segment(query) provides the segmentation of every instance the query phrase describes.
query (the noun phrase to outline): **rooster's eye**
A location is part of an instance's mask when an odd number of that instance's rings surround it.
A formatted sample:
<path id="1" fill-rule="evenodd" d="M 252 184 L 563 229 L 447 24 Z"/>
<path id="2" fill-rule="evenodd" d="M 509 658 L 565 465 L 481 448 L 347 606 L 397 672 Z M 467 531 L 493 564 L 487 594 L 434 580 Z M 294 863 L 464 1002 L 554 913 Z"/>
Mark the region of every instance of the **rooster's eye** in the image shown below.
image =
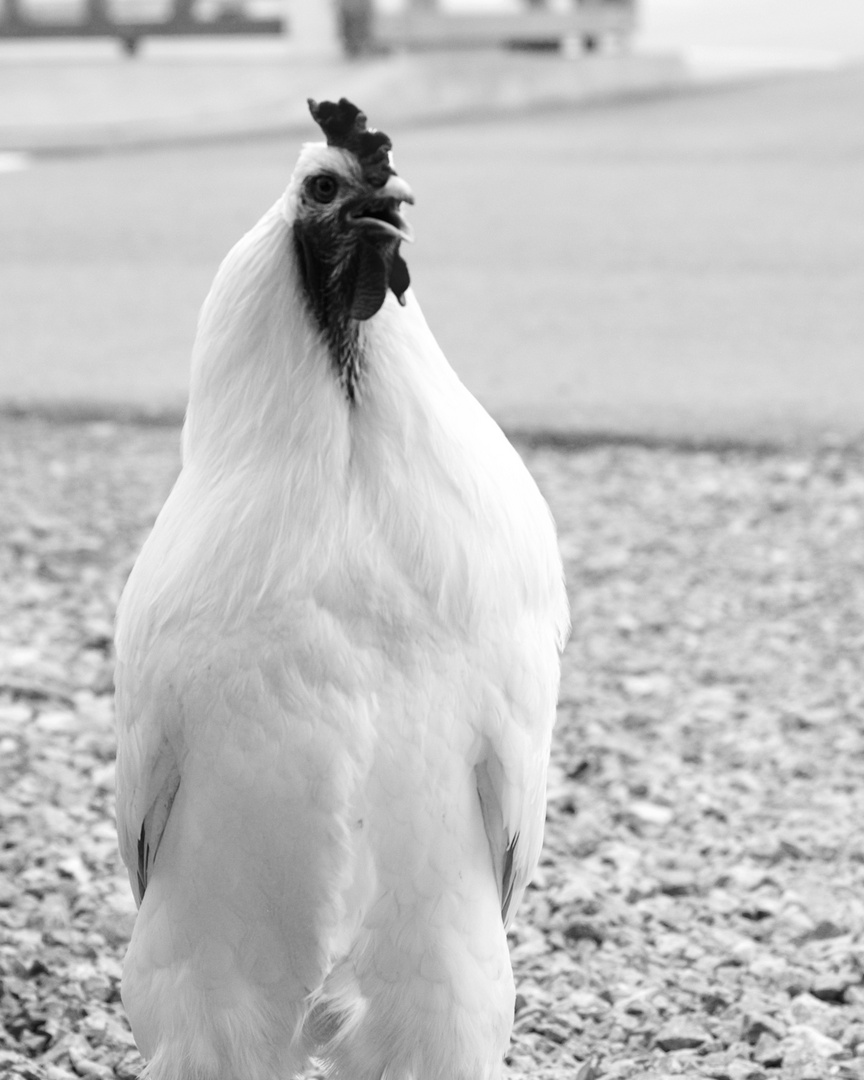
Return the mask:
<path id="1" fill-rule="evenodd" d="M 320 203 L 324 204 L 332 202 L 336 195 L 339 189 L 339 184 L 337 179 L 329 174 L 321 174 L 311 178 L 308 185 L 307 189 L 314 200 Z"/>

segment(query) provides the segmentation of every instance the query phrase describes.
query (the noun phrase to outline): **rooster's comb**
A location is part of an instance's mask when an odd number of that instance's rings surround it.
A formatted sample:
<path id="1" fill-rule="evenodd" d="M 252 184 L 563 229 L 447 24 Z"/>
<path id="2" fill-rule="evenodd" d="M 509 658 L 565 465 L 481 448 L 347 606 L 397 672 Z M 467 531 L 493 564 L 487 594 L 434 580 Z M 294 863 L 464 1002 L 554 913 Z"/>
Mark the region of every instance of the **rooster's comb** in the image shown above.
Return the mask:
<path id="1" fill-rule="evenodd" d="M 310 98 L 308 102 L 310 113 L 325 135 L 328 145 L 346 150 L 356 156 L 361 165 L 365 179 L 374 187 L 381 187 L 394 172 L 389 162 L 389 152 L 392 147 L 391 141 L 385 133 L 367 129 L 367 116 L 356 106 L 345 98 L 341 98 L 338 103 L 324 101 L 319 103 Z"/>

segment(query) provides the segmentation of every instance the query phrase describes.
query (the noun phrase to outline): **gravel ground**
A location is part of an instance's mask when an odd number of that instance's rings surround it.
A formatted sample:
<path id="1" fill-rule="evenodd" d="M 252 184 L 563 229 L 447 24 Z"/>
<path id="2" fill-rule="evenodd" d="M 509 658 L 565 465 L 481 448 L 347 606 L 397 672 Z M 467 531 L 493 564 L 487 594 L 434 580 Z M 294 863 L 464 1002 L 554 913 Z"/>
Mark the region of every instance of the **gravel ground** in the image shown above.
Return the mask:
<path id="1" fill-rule="evenodd" d="M 557 515 L 573 604 L 574 632 L 564 663 L 560 716 L 552 763 L 546 850 L 511 940 L 519 994 L 511 1062 L 513 1076 L 578 1080 L 683 1077 L 864 1080 L 864 728 L 864 531 L 864 451 L 837 447 L 785 454 L 604 447 L 579 451 L 521 447 Z M 120 964 L 135 912 L 116 849 L 113 820 L 112 615 L 123 581 L 178 468 L 178 431 L 106 424 L 70 426 L 7 418 L 0 429 L 0 905 L 0 1077 L 36 1080 L 133 1078 L 141 1066 L 118 998 Z"/>

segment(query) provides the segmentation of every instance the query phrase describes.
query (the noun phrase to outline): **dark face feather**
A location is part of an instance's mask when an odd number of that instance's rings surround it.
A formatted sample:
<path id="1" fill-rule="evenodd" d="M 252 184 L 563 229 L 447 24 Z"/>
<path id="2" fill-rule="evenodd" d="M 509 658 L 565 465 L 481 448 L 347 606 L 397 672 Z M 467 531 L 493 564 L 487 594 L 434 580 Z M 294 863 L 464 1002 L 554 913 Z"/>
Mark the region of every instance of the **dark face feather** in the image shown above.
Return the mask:
<path id="1" fill-rule="evenodd" d="M 325 169 L 306 178 L 302 186 L 294 232 L 296 250 L 307 299 L 327 343 L 349 399 L 354 400 L 356 384 L 362 365 L 359 341 L 359 323 L 373 317 L 382 306 L 389 287 L 401 302 L 411 282 L 407 267 L 399 252 L 406 227 L 398 209 L 402 200 L 413 201 L 405 184 L 387 190 L 388 181 L 396 175 L 389 160 L 390 140 L 384 133 L 367 130 L 365 115 L 344 97 L 338 103 L 309 101 L 311 114 L 323 131 L 329 145 L 350 153 L 359 167 L 359 176 L 349 177 Z"/>

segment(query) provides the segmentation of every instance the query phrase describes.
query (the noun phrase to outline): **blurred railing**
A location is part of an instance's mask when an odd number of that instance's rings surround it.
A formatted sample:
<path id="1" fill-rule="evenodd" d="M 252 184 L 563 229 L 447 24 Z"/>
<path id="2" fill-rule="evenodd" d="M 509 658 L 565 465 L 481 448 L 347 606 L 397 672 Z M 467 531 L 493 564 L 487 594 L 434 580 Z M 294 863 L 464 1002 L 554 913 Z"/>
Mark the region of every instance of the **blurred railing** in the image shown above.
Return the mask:
<path id="1" fill-rule="evenodd" d="M 527 0 L 523 11 L 508 13 L 463 13 L 437 10 L 434 0 L 412 0 L 399 13 L 375 15 L 373 37 L 382 46 L 419 49 L 491 46 L 541 48 L 558 48 L 563 41 L 579 41 L 586 50 L 597 49 L 606 39 L 627 40 L 634 30 L 636 18 L 636 0 L 572 0 L 568 10 L 546 3 L 542 0 Z"/>
<path id="2" fill-rule="evenodd" d="M 23 5 L 20 0 L 0 0 L 0 38 L 116 38 L 128 53 L 134 53 L 142 38 L 157 36 L 203 36 L 245 34 L 281 34 L 285 27 L 281 17 L 258 17 L 249 14 L 241 0 L 218 0 L 204 4 L 199 0 L 170 0 L 166 3 L 113 3 L 109 0 L 87 0 L 70 13 L 70 5 Z"/>
<path id="3" fill-rule="evenodd" d="M 472 14 L 439 9 L 436 0 L 405 0 L 400 12 L 377 12 L 373 0 L 337 0 L 338 30 L 345 51 L 350 55 L 401 49 L 424 49 L 490 46 L 557 48 L 565 41 L 579 41 L 586 50 L 594 49 L 607 39 L 626 40 L 634 28 L 636 0 L 571 0 L 570 7 L 553 6 L 544 0 L 524 0 L 521 12 Z M 254 13 L 256 0 L 76 0 L 0 0 L 0 38 L 114 37 L 132 54 L 143 37 L 255 34 L 280 34 L 286 32 L 286 23 L 279 13 L 282 4 L 269 2 L 266 17 Z M 325 3 L 329 0 L 304 0 Z"/>

